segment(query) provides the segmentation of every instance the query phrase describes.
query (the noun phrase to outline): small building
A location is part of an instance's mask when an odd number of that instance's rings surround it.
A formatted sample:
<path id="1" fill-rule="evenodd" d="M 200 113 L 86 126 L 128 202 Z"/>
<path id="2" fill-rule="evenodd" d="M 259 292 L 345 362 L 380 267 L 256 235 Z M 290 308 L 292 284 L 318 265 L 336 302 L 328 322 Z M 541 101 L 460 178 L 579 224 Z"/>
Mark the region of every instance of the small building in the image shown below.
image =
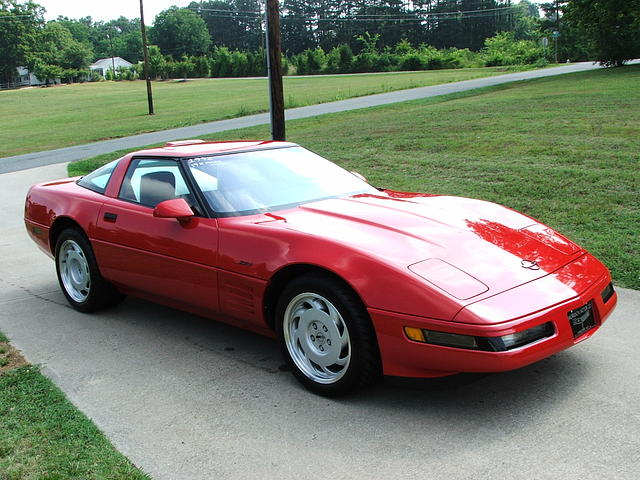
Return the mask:
<path id="1" fill-rule="evenodd" d="M 46 82 L 41 80 L 32 72 L 28 68 L 24 66 L 16 67 L 16 74 L 12 82 L 8 84 L 0 84 L 0 88 L 17 88 L 27 86 L 36 86 L 45 85 Z M 58 78 L 49 83 L 57 84 L 62 81 Z"/>
<path id="2" fill-rule="evenodd" d="M 105 76 L 108 70 L 113 70 L 115 65 L 115 71 L 118 71 L 118 69 L 124 67 L 129 68 L 134 65 L 123 58 L 115 56 L 117 57 L 111 57 L 100 59 L 95 62 L 88 67 L 92 71 L 97 71 L 100 75 Z"/>

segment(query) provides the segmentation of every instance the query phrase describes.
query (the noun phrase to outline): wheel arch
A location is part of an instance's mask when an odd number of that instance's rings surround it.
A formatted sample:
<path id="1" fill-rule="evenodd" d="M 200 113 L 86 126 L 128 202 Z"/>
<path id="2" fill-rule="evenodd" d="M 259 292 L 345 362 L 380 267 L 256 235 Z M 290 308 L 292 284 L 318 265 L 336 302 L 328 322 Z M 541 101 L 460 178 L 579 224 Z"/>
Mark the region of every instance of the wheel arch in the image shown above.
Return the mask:
<path id="1" fill-rule="evenodd" d="M 285 266 L 273 274 L 265 291 L 263 302 L 264 313 L 266 322 L 271 329 L 275 330 L 275 313 L 278 300 L 286 285 L 294 279 L 300 276 L 311 273 L 316 273 L 325 275 L 342 284 L 347 288 L 352 291 L 355 296 L 362 304 L 365 309 L 365 305 L 361 297 L 352 285 L 342 277 L 334 272 L 325 268 L 312 264 L 300 263 Z"/>
<path id="2" fill-rule="evenodd" d="M 78 222 L 69 217 L 64 216 L 60 216 L 55 220 L 50 229 L 49 238 L 49 246 L 53 255 L 55 255 L 55 250 L 58 239 L 61 233 L 65 230 L 69 228 L 74 228 L 81 232 L 83 235 L 87 236 L 86 234 Z"/>

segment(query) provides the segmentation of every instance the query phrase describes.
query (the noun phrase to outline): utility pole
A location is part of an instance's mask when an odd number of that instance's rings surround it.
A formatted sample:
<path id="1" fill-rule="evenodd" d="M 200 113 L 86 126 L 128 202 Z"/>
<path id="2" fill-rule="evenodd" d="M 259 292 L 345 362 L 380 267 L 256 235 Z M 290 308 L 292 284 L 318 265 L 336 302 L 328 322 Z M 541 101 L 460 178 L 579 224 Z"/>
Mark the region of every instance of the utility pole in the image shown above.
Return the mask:
<path id="1" fill-rule="evenodd" d="M 558 61 L 558 41 L 560 34 L 560 27 L 559 4 L 559 0 L 555 0 L 555 5 L 556 25 L 556 29 L 553 36 L 554 36 L 555 58 L 555 62 L 557 65 Z"/>
<path id="2" fill-rule="evenodd" d="M 147 94 L 148 100 L 148 105 L 149 115 L 154 115 L 154 108 L 153 103 L 151 82 L 149 70 L 148 48 L 147 44 L 146 29 L 144 20 L 143 1 L 144 0 L 140 0 L 140 12 L 141 32 L 143 44 L 144 62 L 144 73 L 146 81 Z"/>
<path id="3" fill-rule="evenodd" d="M 269 83 L 271 119 L 271 132 L 273 140 L 285 141 L 285 128 L 284 105 L 282 76 L 279 4 L 279 0 L 266 0 L 266 31 L 267 63 Z"/>

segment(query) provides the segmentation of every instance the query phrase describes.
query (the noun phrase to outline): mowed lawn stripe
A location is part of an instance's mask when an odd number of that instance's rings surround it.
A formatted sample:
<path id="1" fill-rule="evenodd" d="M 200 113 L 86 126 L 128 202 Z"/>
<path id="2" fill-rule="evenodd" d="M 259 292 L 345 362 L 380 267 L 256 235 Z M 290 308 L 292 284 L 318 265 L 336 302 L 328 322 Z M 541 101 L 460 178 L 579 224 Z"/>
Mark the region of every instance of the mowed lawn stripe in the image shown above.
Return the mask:
<path id="1" fill-rule="evenodd" d="M 156 115 L 147 116 L 147 100 L 145 83 L 141 81 L 106 82 L 66 85 L 48 88 L 31 88 L 0 92 L 0 106 L 5 121 L 0 134 L 0 157 L 5 157 L 87 143 L 95 141 L 191 125 L 267 111 L 268 105 L 268 89 L 266 79 L 200 79 L 196 80 L 152 82 Z M 485 77 L 508 73 L 504 67 L 497 67 L 383 74 L 291 77 L 284 78 L 286 107 L 290 108 L 328 102 L 361 96 Z"/>

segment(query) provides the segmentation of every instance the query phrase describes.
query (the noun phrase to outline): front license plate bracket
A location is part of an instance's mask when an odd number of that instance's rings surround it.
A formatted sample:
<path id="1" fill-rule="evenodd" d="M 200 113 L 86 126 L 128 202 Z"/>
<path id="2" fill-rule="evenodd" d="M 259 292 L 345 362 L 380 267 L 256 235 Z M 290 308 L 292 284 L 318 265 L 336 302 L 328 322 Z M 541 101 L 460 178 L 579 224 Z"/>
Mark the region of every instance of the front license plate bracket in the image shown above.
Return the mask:
<path id="1" fill-rule="evenodd" d="M 568 317 L 572 330 L 574 338 L 576 338 L 582 335 L 596 326 L 595 318 L 593 308 L 593 302 L 591 301 L 581 307 L 575 309 L 568 312 Z"/>

